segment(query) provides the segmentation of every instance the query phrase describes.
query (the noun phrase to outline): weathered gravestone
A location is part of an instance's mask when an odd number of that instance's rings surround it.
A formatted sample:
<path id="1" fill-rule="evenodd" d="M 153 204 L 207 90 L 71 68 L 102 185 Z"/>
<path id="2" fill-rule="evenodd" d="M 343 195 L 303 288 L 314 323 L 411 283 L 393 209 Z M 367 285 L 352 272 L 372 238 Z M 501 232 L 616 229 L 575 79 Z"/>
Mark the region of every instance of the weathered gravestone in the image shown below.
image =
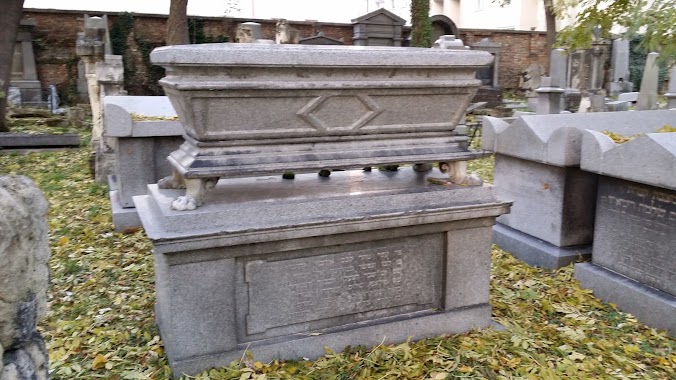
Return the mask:
<path id="1" fill-rule="evenodd" d="M 616 96 L 621 93 L 633 91 L 633 83 L 630 82 L 629 71 L 629 57 L 630 49 L 629 40 L 617 39 L 612 42 L 611 68 L 612 72 L 612 81 L 606 84 L 609 96 Z"/>
<path id="2" fill-rule="evenodd" d="M 481 80 L 482 84 L 472 101 L 473 103 L 482 102 L 486 102 L 488 108 L 494 108 L 503 105 L 502 90 L 499 84 L 499 73 L 501 69 L 502 44 L 492 41 L 488 38 L 484 38 L 478 42 L 471 44 L 470 47 L 473 50 L 487 51 L 493 55 L 494 59 L 493 63 L 488 67 L 477 70 L 477 79 Z"/>
<path id="3" fill-rule="evenodd" d="M 668 91 L 665 95 L 667 98 L 667 109 L 672 109 L 676 108 L 676 65 L 673 65 L 670 70 L 670 75 Z"/>
<path id="4" fill-rule="evenodd" d="M 645 65 L 640 89 L 636 106 L 638 110 L 648 110 L 655 109 L 657 105 L 658 85 L 659 69 L 657 65 L 657 58 L 659 57 L 659 53 L 653 52 L 648 54 Z"/>
<path id="5" fill-rule="evenodd" d="M 48 243 L 47 202 L 33 182 L 28 178 L 21 176 L 2 176 L 0 180 L 0 380 L 48 380 L 48 356 L 42 337 L 36 330 L 37 322 L 44 316 L 46 308 L 46 294 L 48 283 L 48 271 L 49 247 Z"/>
<path id="6" fill-rule="evenodd" d="M 24 106 L 41 106 L 45 105 L 42 93 L 42 87 L 38 78 L 37 69 L 33 45 L 33 39 L 32 32 L 36 22 L 30 19 L 21 19 L 17 34 L 16 44 L 12 61 L 12 66 L 10 78 L 10 87 L 19 89 L 20 94 L 19 103 Z"/>
<path id="7" fill-rule="evenodd" d="M 104 116 L 104 130 L 107 138 L 115 139 L 116 150 L 114 171 L 109 179 L 110 195 L 114 227 L 116 231 L 142 226 L 134 207 L 132 196 L 146 194 L 148 184 L 155 183 L 160 179 L 171 174 L 171 167 L 166 159 L 169 154 L 178 148 L 183 141 L 183 129 L 168 98 L 159 96 L 107 96 L 103 98 Z"/>
<path id="8" fill-rule="evenodd" d="M 315 36 L 300 39 L 298 44 L 311 45 L 342 45 L 345 43 L 341 40 L 325 36 L 323 32 L 320 32 Z"/>
<path id="9" fill-rule="evenodd" d="M 676 133 L 647 133 L 628 142 L 617 144 L 604 134 L 594 131 L 587 131 L 583 134 L 581 165 L 583 170 L 599 174 L 599 179 L 592 259 L 591 263 L 575 264 L 575 276 L 584 287 L 592 289 L 597 297 L 617 305 L 619 309 L 633 314 L 642 321 L 656 328 L 666 329 L 671 336 L 676 336 L 676 250 Z"/>
<path id="10" fill-rule="evenodd" d="M 258 40 L 262 39 L 262 29 L 261 24 L 253 22 L 246 22 L 238 25 L 236 32 L 235 42 L 244 43 L 254 43 Z"/>
<path id="11" fill-rule="evenodd" d="M 489 325 L 490 233 L 495 217 L 507 211 L 510 203 L 495 201 L 491 185 L 465 186 L 432 184 L 426 178 L 441 174 L 438 170 L 421 173 L 408 168 L 393 172 L 350 170 L 336 172 L 326 179 L 313 174 L 324 168 L 354 169 L 372 165 L 442 162 L 452 168 L 451 179 L 460 181 L 467 160 L 478 155 L 467 148 L 467 137 L 453 131 L 480 82 L 473 77 L 476 68 L 490 63 L 491 55 L 485 52 L 411 48 L 369 48 L 346 46 L 225 44 L 162 47 L 150 54 L 154 62 L 170 69 L 171 75 L 161 81 L 185 127 L 186 143 L 169 158 L 181 176 L 223 177 L 205 196 L 202 207 L 178 212 L 171 207 L 184 191 L 149 186 L 149 195 L 133 197 L 146 232 L 153 242 L 157 282 L 157 320 L 175 377 L 238 360 L 248 348 L 257 360 L 322 356 L 326 346 L 338 352 L 349 345 L 370 345 L 456 332 Z M 285 169 L 298 172 L 293 181 L 280 178 Z"/>
<path id="12" fill-rule="evenodd" d="M 596 201 L 597 175 L 579 169 L 582 131 L 588 129 L 602 131 L 606 130 L 624 135 L 656 131 L 666 124 L 673 123 L 676 118 L 676 111 L 626 112 L 523 116 L 510 124 L 497 118 L 484 117 L 482 142 L 483 148 L 496 153 L 496 159 L 494 180 L 500 198 L 514 200 L 510 214 L 501 216 L 495 227 L 494 242 L 520 259 L 530 264 L 547 268 L 556 268 L 566 265 L 579 258 L 589 257 L 593 240 L 594 210 Z"/>
<path id="13" fill-rule="evenodd" d="M 614 101 L 606 102 L 605 105 L 608 111 L 613 112 L 624 111 L 628 111 L 629 109 L 630 102 L 625 101 L 621 101 L 617 100 L 619 101 Z"/>
<path id="14" fill-rule="evenodd" d="M 541 87 L 536 89 L 537 97 L 536 114 L 558 114 L 565 109 L 564 89 L 567 79 L 567 75 L 568 57 L 564 49 L 553 49 L 550 53 L 550 60 L 549 77 L 541 77 Z"/>
<path id="15" fill-rule="evenodd" d="M 383 8 L 382 8 L 352 20 L 353 30 L 353 44 L 359 46 L 402 46 L 402 33 L 406 20 Z"/>

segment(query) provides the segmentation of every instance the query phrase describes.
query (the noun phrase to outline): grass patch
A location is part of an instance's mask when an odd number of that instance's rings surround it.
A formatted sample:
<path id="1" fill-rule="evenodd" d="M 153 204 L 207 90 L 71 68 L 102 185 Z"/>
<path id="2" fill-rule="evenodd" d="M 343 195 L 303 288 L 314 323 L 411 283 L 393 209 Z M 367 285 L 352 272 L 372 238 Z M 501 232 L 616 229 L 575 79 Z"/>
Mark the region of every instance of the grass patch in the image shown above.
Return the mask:
<path id="1" fill-rule="evenodd" d="M 252 379 L 544 379 L 676 379 L 676 342 L 663 332 L 645 326 L 632 316 L 598 300 L 574 280 L 572 266 L 550 271 L 529 267 L 495 246 L 493 250 L 490 297 L 494 318 L 506 327 L 507 331 L 481 330 L 468 333 L 373 347 L 353 347 L 342 353 L 329 353 L 315 361 L 257 362 L 254 357 L 196 376 L 200 380 Z M 48 314 L 39 327 L 45 337 L 50 355 L 51 379 L 171 379 L 171 374 L 159 335 L 154 323 L 154 276 L 151 245 L 142 231 L 126 235 L 112 232 L 110 208 L 105 188 L 95 184 L 88 173 L 88 150 L 84 148 L 42 154 L 0 155 L 0 173 L 25 174 L 39 184 L 50 204 L 51 284 L 48 293 Z M 492 181 L 492 157 L 472 162 L 471 170 L 480 172 L 486 180 Z"/>

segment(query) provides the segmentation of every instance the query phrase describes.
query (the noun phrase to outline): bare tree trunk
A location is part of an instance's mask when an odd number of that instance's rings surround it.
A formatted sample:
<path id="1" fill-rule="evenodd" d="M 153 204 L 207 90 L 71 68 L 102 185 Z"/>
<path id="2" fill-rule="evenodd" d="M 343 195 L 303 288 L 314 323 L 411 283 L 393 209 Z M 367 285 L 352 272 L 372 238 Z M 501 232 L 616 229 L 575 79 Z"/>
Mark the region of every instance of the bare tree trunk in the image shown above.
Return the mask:
<path id="1" fill-rule="evenodd" d="M 166 44 L 169 45 L 176 45 L 189 44 L 189 36 L 187 14 L 187 8 L 188 0 L 171 0 L 169 16 L 167 21 Z"/>
<path id="2" fill-rule="evenodd" d="M 431 24 L 429 19 L 430 3 L 428 0 L 412 0 L 410 5 L 411 9 L 411 47 L 431 47 L 432 43 L 431 38 Z"/>
<path id="3" fill-rule="evenodd" d="M 22 14 L 24 0 L 3 0 L 1 4 L 2 11 L 0 11 L 0 30 L 3 30 L 0 34 L 0 132 L 9 132 L 9 127 L 5 121 L 7 102 L 7 93 L 11 76 L 12 64 L 16 42 L 16 37 Z"/>
<path id="4" fill-rule="evenodd" d="M 546 46 L 547 52 L 551 51 L 556 41 L 557 36 L 556 25 L 556 14 L 554 8 L 553 0 L 544 0 L 545 10 L 546 32 Z"/>

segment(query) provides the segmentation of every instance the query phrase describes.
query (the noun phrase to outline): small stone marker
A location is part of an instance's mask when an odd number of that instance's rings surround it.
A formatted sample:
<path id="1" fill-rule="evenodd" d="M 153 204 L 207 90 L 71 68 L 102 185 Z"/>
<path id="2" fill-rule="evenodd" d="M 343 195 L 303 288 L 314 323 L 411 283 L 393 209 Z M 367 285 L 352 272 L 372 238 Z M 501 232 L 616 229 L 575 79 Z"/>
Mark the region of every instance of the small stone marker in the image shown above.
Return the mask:
<path id="1" fill-rule="evenodd" d="M 639 96 L 639 92 L 629 92 L 627 93 L 622 93 L 618 95 L 618 101 L 633 102 L 631 103 L 638 101 Z"/>
<path id="2" fill-rule="evenodd" d="M 591 111 L 594 112 L 604 112 L 606 109 L 605 100 L 606 100 L 604 95 L 593 95 L 590 97 L 591 107 Z"/>
<path id="3" fill-rule="evenodd" d="M 538 95 L 538 98 L 536 108 L 536 114 L 559 114 L 561 111 L 561 98 L 564 92 L 564 88 L 553 86 L 552 83 L 552 79 L 549 77 L 541 77 L 541 87 L 535 90 Z"/>
<path id="4" fill-rule="evenodd" d="M 465 50 L 469 50 L 469 47 L 464 45 L 463 41 L 457 38 L 453 35 L 441 35 L 434 43 L 432 47 L 435 48 L 446 49 Z"/>
<path id="5" fill-rule="evenodd" d="M 610 101 L 612 102 L 607 102 L 605 105 L 608 111 L 611 112 L 624 111 L 628 111 L 629 109 L 629 104 L 631 103 L 624 101 Z"/>

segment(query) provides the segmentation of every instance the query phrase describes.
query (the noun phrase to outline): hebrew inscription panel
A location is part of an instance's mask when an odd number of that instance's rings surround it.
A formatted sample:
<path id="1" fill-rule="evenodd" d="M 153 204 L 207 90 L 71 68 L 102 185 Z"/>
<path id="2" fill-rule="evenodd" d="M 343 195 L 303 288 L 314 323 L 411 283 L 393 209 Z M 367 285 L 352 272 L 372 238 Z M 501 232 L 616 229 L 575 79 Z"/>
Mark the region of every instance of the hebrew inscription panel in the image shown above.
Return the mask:
<path id="1" fill-rule="evenodd" d="M 247 334 L 263 333 L 270 328 L 350 315 L 356 317 L 350 321 L 361 320 L 357 314 L 378 310 L 386 310 L 378 316 L 396 315 L 396 311 L 387 313 L 387 309 L 408 305 L 416 305 L 413 310 L 424 310 L 439 306 L 441 295 L 441 273 L 443 265 L 443 237 L 439 234 L 422 237 L 402 238 L 372 242 L 368 248 L 349 250 L 331 254 L 276 261 L 259 260 L 247 262 L 245 266 L 245 280 L 248 286 L 249 310 L 247 318 Z"/>
<path id="2" fill-rule="evenodd" d="M 676 192 L 636 183 L 603 177 L 600 183 L 593 257 L 594 262 L 624 275 L 676 296 Z"/>

